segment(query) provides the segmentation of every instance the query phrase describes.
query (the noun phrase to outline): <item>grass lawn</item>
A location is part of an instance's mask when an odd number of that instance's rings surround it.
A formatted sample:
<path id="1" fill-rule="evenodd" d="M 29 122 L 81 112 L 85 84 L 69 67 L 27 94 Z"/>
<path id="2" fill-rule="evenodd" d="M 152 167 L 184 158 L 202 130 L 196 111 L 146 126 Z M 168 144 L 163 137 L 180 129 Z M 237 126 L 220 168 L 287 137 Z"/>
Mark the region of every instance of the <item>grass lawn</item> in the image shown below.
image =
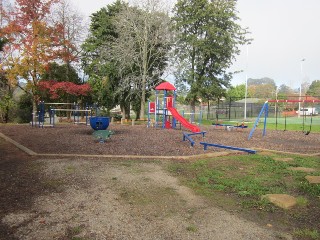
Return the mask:
<path id="1" fill-rule="evenodd" d="M 255 221 L 261 221 L 265 224 L 287 229 L 298 239 L 320 239 L 319 225 L 320 213 L 320 185 L 310 184 L 306 181 L 305 176 L 310 175 L 320 176 L 320 166 L 319 157 L 305 157 L 288 155 L 270 154 L 261 154 L 257 155 L 243 155 L 231 156 L 205 160 L 175 162 L 169 165 L 169 170 L 181 179 L 182 182 L 193 189 L 199 194 L 204 196 L 216 204 L 225 209 L 239 213 Z M 293 208 L 289 210 L 284 210 L 274 206 L 266 200 L 262 200 L 261 196 L 272 193 L 282 193 L 289 194 L 297 198 L 297 205 Z M 310 173 L 288 170 L 288 167 L 306 167 L 316 169 L 316 172 Z M 291 160 L 286 162 L 274 160 L 278 158 L 283 158 Z"/>
<path id="2" fill-rule="evenodd" d="M 312 124 L 311 121 L 311 117 L 309 116 L 303 120 L 303 118 L 291 117 L 286 119 L 282 117 L 277 119 L 273 118 L 267 118 L 267 130 L 277 130 L 282 131 L 280 130 L 301 131 L 309 131 L 311 125 L 311 132 L 315 132 L 319 133 L 320 131 L 320 116 L 313 116 L 312 119 Z M 228 124 L 236 126 L 242 124 L 242 120 L 219 120 L 219 123 Z M 254 124 L 256 119 L 248 119 L 245 123 L 248 127 L 250 129 L 252 128 Z M 213 120 L 202 120 L 201 124 L 206 125 L 211 125 L 217 121 Z M 260 117 L 258 128 L 262 129 L 264 125 L 264 117 Z"/>

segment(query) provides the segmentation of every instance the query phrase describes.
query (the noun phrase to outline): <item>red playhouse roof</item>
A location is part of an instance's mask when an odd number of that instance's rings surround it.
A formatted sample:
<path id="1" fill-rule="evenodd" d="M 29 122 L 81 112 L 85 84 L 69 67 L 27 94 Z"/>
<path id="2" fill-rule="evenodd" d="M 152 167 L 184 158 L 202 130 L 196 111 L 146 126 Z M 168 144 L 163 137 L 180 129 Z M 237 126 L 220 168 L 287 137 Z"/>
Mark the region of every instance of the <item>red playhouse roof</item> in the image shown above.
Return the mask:
<path id="1" fill-rule="evenodd" d="M 176 90 L 176 89 L 171 83 L 167 82 L 164 82 L 160 84 L 154 89 L 157 90 Z"/>

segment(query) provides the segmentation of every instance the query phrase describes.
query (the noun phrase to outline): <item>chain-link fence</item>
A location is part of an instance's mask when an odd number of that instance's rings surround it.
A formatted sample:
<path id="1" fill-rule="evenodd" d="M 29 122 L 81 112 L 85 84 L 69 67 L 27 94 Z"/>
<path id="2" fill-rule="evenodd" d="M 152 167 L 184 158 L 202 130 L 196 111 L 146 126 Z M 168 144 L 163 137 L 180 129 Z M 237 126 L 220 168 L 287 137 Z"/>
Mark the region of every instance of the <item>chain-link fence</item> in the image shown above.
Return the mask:
<path id="1" fill-rule="evenodd" d="M 229 98 L 225 100 L 216 102 L 208 106 L 207 104 L 197 105 L 194 112 L 192 111 L 190 106 L 177 104 L 176 107 L 180 113 L 184 115 L 184 117 L 189 118 L 192 120 L 197 121 L 200 117 L 205 120 L 220 121 L 242 121 L 245 119 L 254 121 L 259 114 L 265 101 L 257 98 L 251 98 L 245 99 Z M 320 102 L 308 102 L 304 103 L 292 102 L 282 102 L 280 103 L 269 103 L 268 122 L 282 122 L 286 121 L 291 122 L 300 123 L 313 121 L 314 125 L 320 125 Z M 300 110 L 304 110 L 299 117 L 298 111 L 300 105 Z"/>

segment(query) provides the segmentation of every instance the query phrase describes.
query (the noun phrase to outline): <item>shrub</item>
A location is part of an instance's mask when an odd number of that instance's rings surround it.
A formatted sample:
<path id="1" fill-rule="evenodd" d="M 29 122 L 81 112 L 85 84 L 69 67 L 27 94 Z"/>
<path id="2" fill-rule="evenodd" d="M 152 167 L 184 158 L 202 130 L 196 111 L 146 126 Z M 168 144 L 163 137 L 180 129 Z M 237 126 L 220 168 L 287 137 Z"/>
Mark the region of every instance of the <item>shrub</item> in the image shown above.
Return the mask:
<path id="1" fill-rule="evenodd" d="M 18 105 L 16 117 L 17 117 L 17 122 L 20 123 L 29 123 L 32 117 L 32 98 L 31 94 L 27 93 L 24 93 L 20 98 L 17 104 Z"/>

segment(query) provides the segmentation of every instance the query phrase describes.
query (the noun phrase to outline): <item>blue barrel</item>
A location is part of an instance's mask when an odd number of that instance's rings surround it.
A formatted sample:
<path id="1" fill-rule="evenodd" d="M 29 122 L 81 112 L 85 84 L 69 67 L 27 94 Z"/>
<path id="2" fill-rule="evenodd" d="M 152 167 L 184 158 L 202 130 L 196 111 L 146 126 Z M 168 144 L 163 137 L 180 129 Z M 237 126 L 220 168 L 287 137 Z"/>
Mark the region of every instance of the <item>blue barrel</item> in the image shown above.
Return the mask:
<path id="1" fill-rule="evenodd" d="M 90 117 L 90 126 L 95 130 L 105 130 L 107 129 L 109 125 L 110 119 L 109 117 Z"/>

